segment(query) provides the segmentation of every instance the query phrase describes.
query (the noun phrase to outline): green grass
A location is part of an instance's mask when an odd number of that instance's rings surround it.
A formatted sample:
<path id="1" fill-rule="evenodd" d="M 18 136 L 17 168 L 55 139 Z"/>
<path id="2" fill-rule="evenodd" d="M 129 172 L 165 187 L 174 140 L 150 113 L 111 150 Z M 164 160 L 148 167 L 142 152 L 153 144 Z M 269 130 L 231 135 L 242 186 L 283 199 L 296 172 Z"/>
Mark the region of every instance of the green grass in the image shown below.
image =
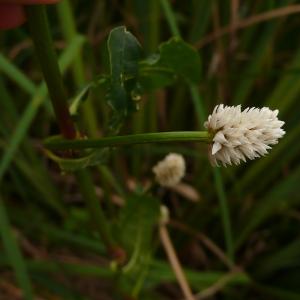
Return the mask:
<path id="1" fill-rule="evenodd" d="M 154 227 L 152 239 L 151 257 L 145 277 L 136 264 L 125 276 L 107 254 L 101 237 L 103 225 L 97 216 L 104 213 L 114 240 L 118 244 L 120 235 L 119 219 L 124 201 L 135 191 L 139 196 L 153 177 L 151 170 L 154 164 L 169 152 L 181 152 L 187 160 L 187 174 L 184 180 L 192 189 L 185 187 L 181 193 L 151 186 L 150 191 L 169 207 L 171 219 L 182 225 L 169 228 L 172 240 L 178 253 L 189 282 L 195 293 L 203 292 L 220 280 L 225 282 L 215 291 L 218 299 L 299 299 L 299 190 L 300 170 L 299 166 L 300 54 L 297 31 L 300 26 L 298 14 L 266 20 L 220 37 L 198 49 L 201 60 L 201 79 L 198 85 L 177 77 L 172 85 L 154 91 L 142 97 L 139 111 L 129 118 L 120 131 L 121 135 L 146 132 L 185 131 L 203 131 L 203 123 L 216 104 L 279 108 L 279 116 L 285 123 L 286 136 L 265 157 L 235 167 L 212 169 L 207 158 L 207 147 L 192 142 L 113 148 L 107 164 L 89 168 L 89 173 L 78 174 L 79 186 L 71 172 L 61 172 L 56 164 L 47 157 L 42 149 L 42 141 L 49 136 L 59 133 L 42 75 L 30 44 L 27 27 L 3 32 L 0 40 L 2 52 L 0 56 L 0 201 L 1 262 L 0 296 L 3 283 L 7 282 L 23 291 L 25 300 L 36 297 L 56 299 L 99 299 L 99 290 L 111 300 L 128 296 L 139 281 L 139 299 L 182 299 L 179 290 L 175 288 L 176 279 L 164 254 Z M 174 36 L 195 44 L 231 22 L 231 6 L 234 1 L 206 0 L 171 1 L 165 0 L 103 1 L 102 6 L 95 1 L 64 1 L 47 9 L 67 95 L 69 102 L 88 83 L 102 73 L 108 73 L 106 39 L 111 28 L 124 24 L 135 35 L 142 45 L 145 57 L 158 49 L 159 44 Z M 103 85 L 91 90 L 74 120 L 82 135 L 94 139 L 111 135 L 107 120 L 109 116 Z M 269 1 L 239 1 L 238 16 L 243 19 L 298 3 L 291 0 Z M 235 270 L 227 270 L 223 261 L 213 252 L 216 247 L 230 260 L 244 270 L 225 280 Z M 199 202 L 188 201 L 189 192 L 199 194 Z M 211 241 L 215 248 L 208 247 L 202 239 L 203 235 Z M 188 234 L 183 228 L 202 235 Z M 128 236 L 128 240 L 134 242 L 135 236 Z M 83 204 L 89 198 L 89 206 Z"/>
<path id="2" fill-rule="evenodd" d="M 3 200 L 4 199 L 0 198 L 0 227 L 1 239 L 2 239 L 5 252 L 10 264 L 14 271 L 16 279 L 23 291 L 24 299 L 29 300 L 33 300 L 33 293 L 31 284 L 24 260 L 16 239 L 15 234 L 12 230 Z"/>

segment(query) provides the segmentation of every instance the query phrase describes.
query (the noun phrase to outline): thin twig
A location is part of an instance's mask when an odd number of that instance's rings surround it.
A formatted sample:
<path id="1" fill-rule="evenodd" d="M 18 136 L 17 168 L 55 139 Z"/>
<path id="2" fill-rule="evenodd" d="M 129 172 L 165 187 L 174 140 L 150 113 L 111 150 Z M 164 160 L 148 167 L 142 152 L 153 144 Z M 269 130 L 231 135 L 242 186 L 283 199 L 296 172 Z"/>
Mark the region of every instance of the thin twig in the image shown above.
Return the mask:
<path id="1" fill-rule="evenodd" d="M 225 74 L 227 74 L 226 57 L 225 48 L 222 40 L 216 40 L 215 47 L 214 56 L 213 54 L 212 63 L 210 69 L 210 74 L 216 73 L 218 78 L 219 78 L 218 83 L 218 98 L 223 100 L 223 102 L 226 98 L 227 93 L 226 90 L 226 83 L 224 79 L 226 78 Z M 213 27 L 216 33 L 220 30 L 220 10 L 218 5 L 214 4 L 213 7 Z M 223 78 L 223 80 L 220 79 Z"/>
<path id="2" fill-rule="evenodd" d="M 291 14 L 300 13 L 300 5 L 289 5 L 289 6 L 272 10 L 265 13 L 258 14 L 250 17 L 243 20 L 241 20 L 236 24 L 235 29 L 236 31 L 250 26 L 256 24 L 267 21 L 271 19 L 277 18 L 289 15 Z M 223 36 L 224 35 L 228 34 L 231 32 L 232 28 L 231 23 L 230 25 L 219 29 L 219 30 L 208 35 L 199 41 L 194 44 L 195 47 L 199 49 L 206 45 Z"/>
<path id="3" fill-rule="evenodd" d="M 231 0 L 231 22 L 230 26 L 231 28 L 230 37 L 231 35 L 230 48 L 234 50 L 237 44 L 236 29 L 239 19 L 239 13 L 238 15 L 239 9 L 239 0 Z"/>
<path id="4" fill-rule="evenodd" d="M 195 300 L 195 298 L 189 285 L 185 275 L 182 269 L 182 267 L 177 256 L 165 224 L 161 223 L 159 226 L 159 232 L 161 241 L 167 255 L 172 268 L 174 272 L 180 287 L 186 300 Z"/>

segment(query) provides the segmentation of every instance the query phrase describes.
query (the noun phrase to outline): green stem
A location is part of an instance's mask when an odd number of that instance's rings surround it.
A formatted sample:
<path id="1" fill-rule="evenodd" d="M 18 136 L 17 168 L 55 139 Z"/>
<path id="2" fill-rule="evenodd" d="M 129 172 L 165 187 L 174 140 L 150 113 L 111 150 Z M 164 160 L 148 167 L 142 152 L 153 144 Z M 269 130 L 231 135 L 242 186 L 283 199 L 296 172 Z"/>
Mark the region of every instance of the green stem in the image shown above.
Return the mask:
<path id="1" fill-rule="evenodd" d="M 189 84 L 189 88 L 193 103 L 196 111 L 198 122 L 201 124 L 203 124 L 206 118 L 206 116 L 205 109 L 203 104 L 203 100 L 199 93 L 197 85 Z"/>
<path id="2" fill-rule="evenodd" d="M 65 38 L 68 44 L 78 35 L 77 31 L 74 17 L 72 9 L 71 1 L 65 0 L 57 4 L 57 8 L 60 21 Z M 82 108 L 84 123 L 85 126 L 89 135 L 95 137 L 98 135 L 97 118 L 90 95 L 89 98 L 83 103 Z M 73 77 L 77 88 L 84 86 L 85 82 L 85 73 L 84 64 L 81 51 L 77 56 L 72 66 Z"/>
<path id="3" fill-rule="evenodd" d="M 181 37 L 181 34 L 178 27 L 174 13 L 171 6 L 170 5 L 169 0 L 160 0 L 164 13 L 169 25 L 170 30 L 173 35 Z M 198 118 L 198 120 L 202 125 L 205 120 L 205 110 L 204 108 L 202 99 L 199 94 L 197 85 L 189 84 L 189 89 L 196 111 Z"/>
<path id="4" fill-rule="evenodd" d="M 50 97 L 58 122 L 61 132 L 65 138 L 71 139 L 76 137 L 76 130 L 70 115 L 66 96 L 59 68 L 55 51 L 53 45 L 47 18 L 45 7 L 42 5 L 31 5 L 25 7 L 31 33 L 31 35 L 35 45 L 36 51 L 48 88 Z"/>
<path id="5" fill-rule="evenodd" d="M 57 9 L 63 33 L 67 43 L 70 43 L 78 34 L 76 30 L 75 20 L 74 19 L 71 4 L 69 0 L 64 0 L 57 4 Z M 80 86 L 80 85 L 84 84 L 85 80 L 84 67 L 83 62 L 81 58 L 81 51 L 80 51 L 74 61 L 72 68 L 73 75 L 75 83 Z"/>
<path id="6" fill-rule="evenodd" d="M 148 49 L 151 52 L 155 52 L 159 43 L 160 31 L 160 9 L 159 0 L 153 0 L 149 2 L 149 4 L 150 8 L 148 16 L 149 20 L 149 25 L 150 25 L 148 37 L 149 44 Z"/>
<path id="7" fill-rule="evenodd" d="M 218 195 L 219 203 L 221 211 L 223 225 L 224 231 L 225 240 L 227 251 L 228 258 L 233 262 L 234 260 L 234 247 L 233 242 L 231 225 L 229 209 L 224 188 L 221 174 L 219 169 L 218 168 L 214 168 L 214 175 L 216 187 Z"/>
<path id="8" fill-rule="evenodd" d="M 155 52 L 157 48 L 159 43 L 160 29 L 159 24 L 160 6 L 158 0 L 149 1 L 149 14 L 148 12 L 149 26 L 148 39 L 149 43 L 148 48 L 149 52 Z M 157 115 L 158 115 L 157 111 L 158 111 L 157 105 L 158 97 L 158 93 L 153 92 L 149 94 L 147 106 L 144 112 L 144 116 L 146 120 L 148 115 L 149 132 L 153 131 L 153 132 L 157 131 L 158 119 Z"/>
<path id="9" fill-rule="evenodd" d="M 104 165 L 100 165 L 99 168 L 99 170 L 102 176 L 103 181 L 104 180 L 112 186 L 117 192 L 121 197 L 125 197 L 125 192 L 123 188 L 116 178 L 109 169 L 108 166 Z"/>
<path id="10" fill-rule="evenodd" d="M 175 20 L 174 14 L 171 7 L 169 3 L 169 0 L 160 0 L 161 5 L 163 9 L 171 31 L 174 36 L 181 36 L 179 29 L 177 25 L 176 18 Z"/>
<path id="11" fill-rule="evenodd" d="M 169 132 L 147 133 L 130 135 L 116 136 L 106 137 L 99 139 L 92 139 L 64 140 L 56 138 L 51 138 L 45 141 L 44 145 L 49 149 L 56 150 L 78 149 L 95 148 L 107 147 L 116 146 L 125 146 L 139 144 L 154 143 L 177 142 L 185 142 L 189 141 L 204 142 L 208 143 L 211 139 L 210 134 L 206 131 L 181 131 L 177 132 Z"/>

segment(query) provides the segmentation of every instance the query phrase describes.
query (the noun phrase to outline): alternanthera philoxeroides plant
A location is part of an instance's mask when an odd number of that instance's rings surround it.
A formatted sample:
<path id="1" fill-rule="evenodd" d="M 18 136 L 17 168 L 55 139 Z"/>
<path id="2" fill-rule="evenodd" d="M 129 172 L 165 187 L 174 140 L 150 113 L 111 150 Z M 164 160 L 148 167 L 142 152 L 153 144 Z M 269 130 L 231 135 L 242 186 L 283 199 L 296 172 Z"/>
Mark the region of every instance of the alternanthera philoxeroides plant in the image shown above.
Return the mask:
<path id="1" fill-rule="evenodd" d="M 157 225 L 158 203 L 150 193 L 125 195 L 127 205 L 124 209 L 119 224 L 118 236 L 113 234 L 112 226 L 106 218 L 96 194 L 92 175 L 87 168 L 94 165 L 103 164 L 109 155 L 109 149 L 113 147 L 147 143 L 202 142 L 208 144 L 208 155 L 214 167 L 220 163 L 224 165 L 238 164 L 243 161 L 265 155 L 268 151 L 285 133 L 282 128 L 284 122 L 277 119 L 278 111 L 273 111 L 268 108 L 247 108 L 242 111 L 241 106 L 232 107 L 221 105 L 217 105 L 203 126 L 207 129 L 202 131 L 159 132 L 123 135 L 118 135 L 122 125 L 128 120 L 133 112 L 138 110 L 139 102 L 142 95 L 174 83 L 177 79 L 197 87 L 201 79 L 201 61 L 197 51 L 177 36 L 161 44 L 155 56 L 143 57 L 141 46 L 135 37 L 123 26 L 113 29 L 108 38 L 107 45 L 109 57 L 109 74 L 102 74 L 79 91 L 69 104 L 56 58 L 44 8 L 40 6 L 27 7 L 27 15 L 36 50 L 48 88 L 50 97 L 59 126 L 61 135 L 48 138 L 44 143 L 47 155 L 59 164 L 63 171 L 74 172 L 79 187 L 87 206 L 91 219 L 110 255 L 121 264 L 126 264 L 123 270 L 126 274 L 133 270 L 135 266 L 142 265 L 139 260 L 149 256 L 149 245 L 153 228 Z M 80 105 L 86 98 L 86 94 L 94 87 L 102 87 L 106 95 L 105 99 L 109 105 L 112 113 L 108 123 L 103 126 L 107 136 L 99 138 L 87 137 L 81 123 L 77 123 L 72 116 L 78 115 Z M 185 173 L 185 163 L 181 155 L 171 154 L 153 168 L 157 183 L 166 189 L 179 183 Z M 133 235 L 137 240 L 130 242 Z M 147 215 L 147 220 L 142 216 Z"/>
<path id="2" fill-rule="evenodd" d="M 41 26 L 37 26 L 34 22 L 30 22 L 33 35 L 50 93 L 62 135 L 65 139 L 55 137 L 48 139 L 45 143 L 46 148 L 53 150 L 81 150 L 102 148 L 101 150 L 87 151 L 80 153 L 79 157 L 73 157 L 73 162 L 48 151 L 49 156 L 58 162 L 63 169 L 71 171 L 104 162 L 107 155 L 107 147 L 148 143 L 154 143 L 184 141 L 204 142 L 210 144 L 209 157 L 212 165 L 216 166 L 219 162 L 225 165 L 238 164 L 243 161 L 265 155 L 268 151 L 285 133 L 281 128 L 285 123 L 277 119 L 278 111 L 273 111 L 268 108 L 247 108 L 242 111 L 240 106 L 234 107 L 218 105 L 205 123 L 206 131 L 182 132 L 162 132 L 121 136 L 115 136 L 119 131 L 122 125 L 138 107 L 141 95 L 173 83 L 176 78 L 181 78 L 189 83 L 198 84 L 200 79 L 200 59 L 197 51 L 178 37 L 173 38 L 160 45 L 158 53 L 147 58 L 143 58 L 141 46 L 135 37 L 123 26 L 112 29 L 107 42 L 110 66 L 109 74 L 99 76 L 93 81 L 86 85 L 73 100 L 68 111 L 68 106 L 66 101 L 62 81 L 58 79 L 56 65 L 48 62 L 53 59 L 53 51 L 45 47 L 41 40 L 46 40 L 41 31 Z M 99 139 L 77 138 L 84 135 L 78 130 L 76 134 L 77 124 L 73 123 L 70 115 L 76 114 L 87 93 L 95 86 L 102 86 L 106 91 L 106 100 L 111 108 L 112 114 L 107 129 L 110 136 Z M 37 22 L 41 25 L 45 23 L 45 16 L 38 14 L 39 8 L 30 8 L 28 12 L 30 21 L 35 17 Z"/>
<path id="3" fill-rule="evenodd" d="M 156 143 L 182 141 L 187 141 L 204 142 L 209 144 L 209 157 L 213 166 L 217 166 L 220 161 L 224 166 L 234 164 L 238 165 L 241 161 L 245 162 L 247 158 L 251 160 L 266 155 L 273 145 L 278 143 L 278 139 L 282 138 L 285 133 L 282 127 L 285 123 L 277 118 L 278 110 L 272 110 L 266 107 L 260 108 L 247 108 L 242 111 L 241 106 L 225 106 L 222 104 L 216 106 L 213 112 L 204 124 L 208 131 L 176 132 L 163 132 L 109 137 L 98 139 L 64 140 L 59 138 L 51 139 L 45 142 L 46 147 L 53 150 L 75 150 L 91 148 L 97 148 L 149 143 Z M 158 165 L 153 169 L 157 176 L 164 177 L 160 171 L 162 165 Z M 166 160 L 181 160 L 177 157 L 170 157 Z M 168 185 L 168 179 L 165 184 Z"/>

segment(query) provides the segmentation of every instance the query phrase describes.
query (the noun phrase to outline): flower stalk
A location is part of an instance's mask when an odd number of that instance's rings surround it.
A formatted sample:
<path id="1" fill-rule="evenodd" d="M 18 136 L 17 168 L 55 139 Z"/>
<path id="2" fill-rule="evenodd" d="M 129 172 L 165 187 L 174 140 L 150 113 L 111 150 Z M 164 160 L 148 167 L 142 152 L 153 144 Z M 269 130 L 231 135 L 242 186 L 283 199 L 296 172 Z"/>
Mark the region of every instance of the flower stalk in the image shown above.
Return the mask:
<path id="1" fill-rule="evenodd" d="M 116 146 L 127 146 L 139 144 L 154 143 L 179 142 L 202 142 L 209 143 L 211 140 L 210 134 L 206 131 L 181 131 L 177 132 L 167 132 L 147 133 L 128 135 L 114 136 L 106 137 L 98 139 L 83 139 L 69 140 L 63 139 L 56 137 L 47 139 L 44 143 L 45 147 L 51 150 L 67 150 L 71 149 L 76 150 L 91 148 L 111 147 Z"/>
<path id="2" fill-rule="evenodd" d="M 42 5 L 29 5 L 25 7 L 29 25 L 31 36 L 35 45 L 36 53 L 38 57 L 48 89 L 53 108 L 62 134 L 66 139 L 72 139 L 76 137 L 76 130 L 70 115 L 68 106 L 67 97 L 64 88 L 57 60 L 57 57 L 53 45 L 47 18 L 45 7 Z"/>

